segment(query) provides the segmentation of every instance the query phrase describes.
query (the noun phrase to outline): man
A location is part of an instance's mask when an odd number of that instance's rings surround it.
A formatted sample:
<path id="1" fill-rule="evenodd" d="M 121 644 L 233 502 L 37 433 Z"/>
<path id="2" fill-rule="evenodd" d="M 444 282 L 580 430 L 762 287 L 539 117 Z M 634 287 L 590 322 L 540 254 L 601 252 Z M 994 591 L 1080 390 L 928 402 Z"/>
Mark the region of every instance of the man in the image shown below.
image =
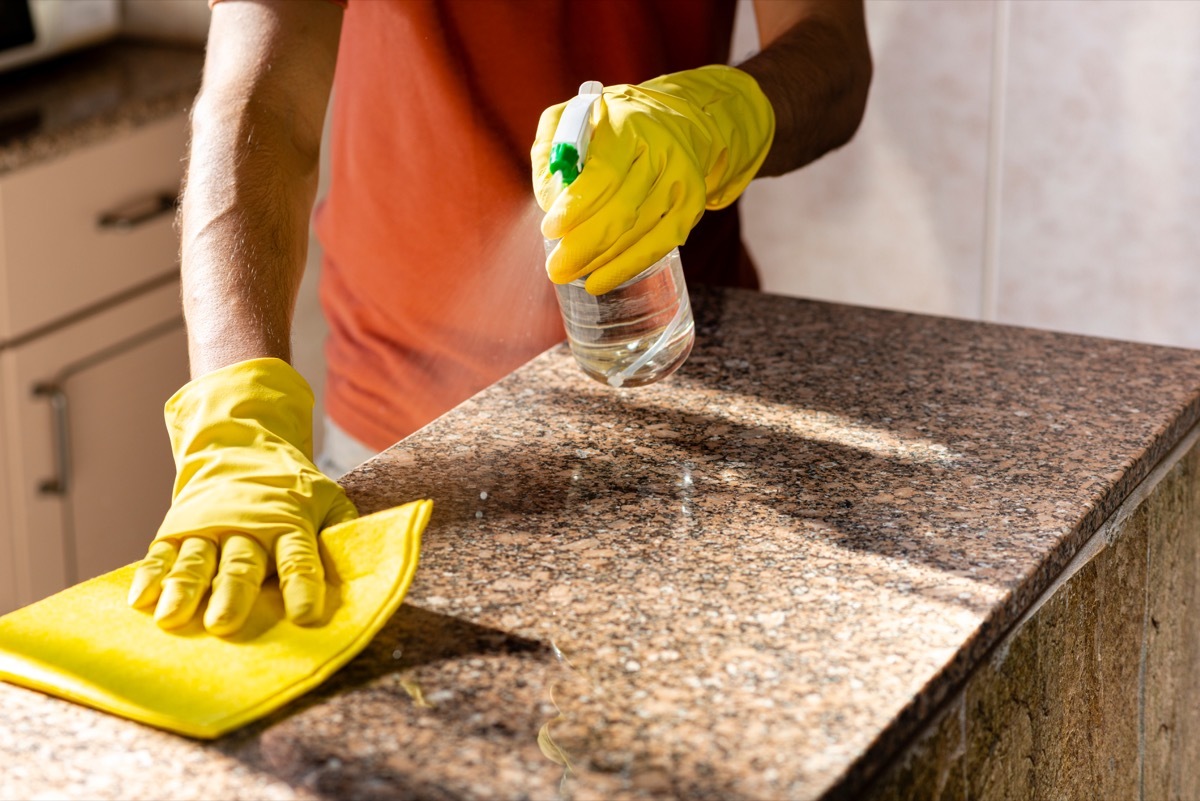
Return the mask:
<path id="1" fill-rule="evenodd" d="M 326 253 L 321 292 L 329 324 L 327 406 L 338 435 L 382 449 L 563 338 L 551 285 L 531 269 L 542 235 L 563 240 L 545 265 L 556 282 L 587 276 L 589 291 L 601 294 L 681 243 L 688 280 L 755 287 L 754 273 L 741 248 L 734 201 L 752 177 L 795 170 L 850 139 L 862 117 L 871 71 L 861 0 L 760 0 L 755 5 L 762 51 L 737 69 L 726 67 L 735 0 L 485 0 L 436 3 L 410 0 L 226 0 L 214 3 L 202 89 L 194 107 L 191 152 L 181 216 L 182 279 L 192 378 L 165 406 L 177 468 L 173 505 L 132 584 L 130 604 L 155 608 L 155 620 L 166 629 L 187 623 L 211 586 L 204 625 L 221 636 L 240 629 L 267 574 L 277 569 L 289 619 L 310 624 L 323 614 L 325 584 L 316 542 L 319 530 L 357 515 L 341 488 L 312 465 L 312 391 L 288 364 L 291 315 L 304 263 L 324 116 L 337 64 L 331 188 L 316 225 Z M 587 79 L 607 84 L 584 174 L 560 194 L 549 180 L 545 160 L 561 104 Z M 537 208 L 529 191 L 529 138 L 536 128 L 532 165 Z"/>

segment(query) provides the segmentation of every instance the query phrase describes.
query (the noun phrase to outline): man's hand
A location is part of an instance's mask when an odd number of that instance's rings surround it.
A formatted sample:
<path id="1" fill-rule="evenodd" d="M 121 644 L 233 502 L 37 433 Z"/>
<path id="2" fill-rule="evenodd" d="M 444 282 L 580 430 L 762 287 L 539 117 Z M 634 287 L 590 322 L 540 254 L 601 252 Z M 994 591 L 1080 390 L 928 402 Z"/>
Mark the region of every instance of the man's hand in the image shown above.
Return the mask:
<path id="1" fill-rule="evenodd" d="M 319 472 L 312 462 L 311 425 L 312 393 L 304 379 L 283 360 L 269 358 L 245 361 L 217 370 L 187 384 L 167 402 L 165 412 L 177 469 L 173 503 L 130 588 L 129 604 L 141 608 L 155 606 L 155 620 L 161 628 L 177 628 L 191 620 L 211 583 L 212 593 L 203 622 L 211 633 L 224 636 L 241 629 L 267 575 L 277 570 L 288 619 L 301 624 L 317 622 L 324 612 L 325 582 L 317 545 L 319 530 L 357 517 L 357 512 L 339 485 Z"/>
<path id="2" fill-rule="evenodd" d="M 720 209 L 734 202 L 755 175 L 771 147 L 775 126 L 772 106 L 751 75 L 731 67 L 713 66 L 662 76 L 641 84 L 607 87 L 593 110 L 594 132 L 582 174 L 564 190 L 548 169 L 553 136 L 565 103 L 544 111 L 532 151 L 534 190 L 540 205 L 547 213 L 541 226 L 544 237 L 561 240 L 547 260 L 547 270 L 554 283 L 566 283 L 588 275 L 586 287 L 591 294 L 602 294 L 628 280 L 684 242 L 705 209 Z"/>
<path id="3" fill-rule="evenodd" d="M 192 133 L 181 215 L 181 277 L 193 380 L 168 401 L 165 410 L 177 467 L 173 504 L 131 586 L 129 602 L 137 607 L 156 607 L 155 620 L 167 629 L 190 621 L 211 584 L 205 626 L 213 633 L 227 635 L 241 628 L 267 575 L 277 570 L 289 618 L 314 623 L 323 613 L 325 585 L 316 536 L 323 527 L 357 516 L 338 485 L 321 474 L 311 462 L 311 389 L 289 365 L 291 317 L 306 258 L 309 219 L 317 185 L 320 143 L 341 30 L 342 9 L 327 0 L 241 0 L 213 5 L 201 92 L 192 107 Z"/>
<path id="4" fill-rule="evenodd" d="M 862 0 L 755 0 L 761 52 L 735 68 L 716 66 L 676 73 L 633 86 L 609 86 L 593 111 L 594 133 L 582 174 L 566 190 L 548 171 L 549 152 L 562 105 L 544 111 L 532 151 L 534 192 L 546 216 L 541 230 L 546 238 L 562 240 L 546 261 L 551 280 L 563 284 L 586 275 L 588 292 L 600 295 L 632 277 L 683 242 L 704 211 L 731 204 L 755 175 L 781 175 L 805 165 L 849 141 L 863 117 L 872 71 Z"/>

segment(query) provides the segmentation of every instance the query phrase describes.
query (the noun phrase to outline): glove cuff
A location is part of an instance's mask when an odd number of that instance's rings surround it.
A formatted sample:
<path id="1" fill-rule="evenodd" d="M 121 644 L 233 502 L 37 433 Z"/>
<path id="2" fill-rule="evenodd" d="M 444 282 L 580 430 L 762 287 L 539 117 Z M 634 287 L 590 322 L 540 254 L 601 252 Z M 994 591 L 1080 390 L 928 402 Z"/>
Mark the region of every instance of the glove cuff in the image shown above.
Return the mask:
<path id="1" fill-rule="evenodd" d="M 155 539 L 205 538 L 219 545 L 229 533 L 237 532 L 255 539 L 271 555 L 280 536 L 297 531 L 315 536 L 323 524 L 348 519 L 356 514 L 340 486 L 320 473 L 312 462 L 312 391 L 307 383 L 291 366 L 277 358 L 242 361 L 201 376 L 181 388 L 165 405 L 165 415 L 176 464 L 176 477 L 172 504 Z"/>
<path id="2" fill-rule="evenodd" d="M 164 414 L 177 467 L 185 455 L 193 450 L 194 444 L 212 439 L 211 429 L 218 426 L 222 429 L 219 439 L 224 445 L 254 445 L 270 439 L 285 441 L 312 461 L 312 414 L 314 395 L 306 380 L 285 361 L 275 358 L 259 358 L 236 363 L 205 374 L 183 386 L 164 405 Z"/>
<path id="3" fill-rule="evenodd" d="M 705 166 L 706 208 L 712 210 L 724 208 L 737 199 L 757 173 L 770 150 L 775 132 L 775 116 L 773 107 L 755 79 L 745 71 L 725 65 L 710 65 L 695 69 L 664 75 L 646 82 L 642 86 L 684 98 L 701 112 L 714 144 Z"/>

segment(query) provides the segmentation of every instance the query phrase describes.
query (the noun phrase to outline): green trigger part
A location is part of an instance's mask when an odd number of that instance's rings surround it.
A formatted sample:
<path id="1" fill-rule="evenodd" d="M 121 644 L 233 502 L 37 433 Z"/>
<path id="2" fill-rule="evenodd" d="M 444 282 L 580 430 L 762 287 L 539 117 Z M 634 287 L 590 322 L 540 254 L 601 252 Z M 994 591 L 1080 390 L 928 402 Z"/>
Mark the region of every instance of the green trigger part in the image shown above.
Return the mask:
<path id="1" fill-rule="evenodd" d="M 550 154 L 549 168 L 551 173 L 559 173 L 565 185 L 569 185 L 578 177 L 581 168 L 578 150 L 572 143 L 560 142 L 553 144 Z"/>

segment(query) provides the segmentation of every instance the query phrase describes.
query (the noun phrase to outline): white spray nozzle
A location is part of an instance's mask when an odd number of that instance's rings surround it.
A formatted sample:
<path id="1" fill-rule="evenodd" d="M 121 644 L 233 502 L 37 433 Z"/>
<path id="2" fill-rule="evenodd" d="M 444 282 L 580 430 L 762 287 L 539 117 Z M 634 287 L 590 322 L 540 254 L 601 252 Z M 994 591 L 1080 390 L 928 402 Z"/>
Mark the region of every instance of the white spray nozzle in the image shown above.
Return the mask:
<path id="1" fill-rule="evenodd" d="M 576 96 L 567 103 L 554 133 L 549 164 L 550 172 L 560 174 L 565 184 L 571 184 L 582 170 L 592 132 L 591 111 L 593 105 L 600 98 L 603 87 L 599 81 L 590 81 L 582 83 Z"/>

